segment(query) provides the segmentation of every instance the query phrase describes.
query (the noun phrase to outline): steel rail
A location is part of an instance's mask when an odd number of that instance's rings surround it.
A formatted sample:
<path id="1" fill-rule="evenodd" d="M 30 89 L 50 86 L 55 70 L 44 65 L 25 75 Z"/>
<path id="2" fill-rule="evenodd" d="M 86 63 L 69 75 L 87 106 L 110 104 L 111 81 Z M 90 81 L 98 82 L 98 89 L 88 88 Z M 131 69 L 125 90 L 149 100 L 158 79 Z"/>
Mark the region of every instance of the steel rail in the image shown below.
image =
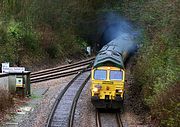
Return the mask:
<path id="1" fill-rule="evenodd" d="M 96 123 L 97 127 L 101 127 L 101 125 L 100 114 L 98 110 L 96 110 Z"/>
<path id="2" fill-rule="evenodd" d="M 77 74 L 67 85 L 63 90 L 58 96 L 53 106 L 49 116 L 48 117 L 46 124 L 46 127 L 50 127 L 50 123 L 52 122 L 52 118 L 60 101 L 64 95 L 65 93 L 74 81 L 80 76 L 82 72 L 81 72 Z"/>
<path id="3" fill-rule="evenodd" d="M 54 104 L 53 103 L 53 107 L 48 118 L 46 123 L 46 127 L 50 127 L 50 125 L 52 122 L 52 118 L 54 115 L 57 107 L 60 101 L 68 89 L 79 76 L 83 73 L 90 70 L 89 67 L 89 66 L 85 68 L 79 72 L 78 73 L 67 85 L 63 90 L 58 96 Z M 74 116 L 74 111 L 76 110 L 74 110 L 76 107 L 77 102 L 76 102 L 73 100 L 74 109 L 70 108 L 72 109 L 71 112 L 73 115 L 70 115 L 69 118 L 69 123 L 73 124 L 72 123 L 70 120 L 70 119 L 74 120 L 70 117 Z M 88 81 L 87 79 L 91 77 L 89 75 L 88 77 L 81 86 L 85 85 L 83 86 L 85 86 L 86 83 L 84 83 Z M 78 93 L 74 96 L 76 96 L 75 98 L 79 97 L 81 92 L 79 93 Z M 80 87 L 78 91 L 81 91 L 79 90 L 83 91 L 80 89 L 83 89 L 83 87 Z"/>
<path id="4" fill-rule="evenodd" d="M 70 110 L 68 125 L 69 127 L 73 127 L 74 116 L 77 103 L 81 93 L 83 89 L 89 80 L 90 79 L 90 75 L 89 75 L 80 87 L 76 94 L 72 104 L 71 111 Z"/>
<path id="5" fill-rule="evenodd" d="M 35 79 L 31 80 L 31 83 L 36 83 L 40 82 L 54 79 L 68 76 L 75 74 L 76 74 L 79 72 L 77 71 L 73 72 L 67 72 L 63 74 L 59 75 L 55 75 L 51 77 L 47 77 Z"/>
<path id="6" fill-rule="evenodd" d="M 85 68 L 86 67 L 78 69 L 72 70 L 71 70 L 64 72 L 56 73 L 52 73 L 48 75 L 38 76 L 40 77 L 35 77 L 30 79 L 32 84 L 33 83 L 44 81 L 58 78 L 63 77 L 70 75 L 76 74 L 80 71 L 84 70 Z"/>
<path id="7" fill-rule="evenodd" d="M 123 127 L 123 124 L 121 118 L 120 113 L 116 113 L 116 119 L 119 127 Z"/>
<path id="8" fill-rule="evenodd" d="M 86 67 L 86 71 L 89 70 L 89 69 L 92 65 L 94 58 L 93 56 L 92 58 L 78 62 L 70 65 L 66 65 L 50 69 L 47 69 L 43 71 L 44 70 L 37 72 L 35 72 L 32 74 L 30 79 L 31 83 L 35 83 L 44 81 L 49 80 L 50 80 L 63 77 L 72 75 L 76 74 L 80 71 L 84 70 Z M 79 67 L 81 68 L 76 68 Z M 83 66 L 85 67 L 82 67 Z"/>
<path id="9" fill-rule="evenodd" d="M 84 62 L 72 65 L 67 66 L 69 65 L 66 66 L 66 67 L 57 68 L 57 69 L 46 70 L 43 72 L 32 74 L 31 73 L 31 78 L 33 78 L 39 76 L 45 75 L 58 72 L 72 69 L 77 67 L 84 66 L 90 64 L 91 64 L 92 61 L 86 61 Z"/>
<path id="10" fill-rule="evenodd" d="M 79 64 L 91 62 L 90 63 L 96 58 L 94 57 L 90 58 L 85 60 L 70 64 L 66 65 L 64 65 L 53 68 L 42 70 L 36 72 L 32 72 L 31 75 L 33 78 L 35 74 L 36 76 L 42 74 L 47 73 L 45 72 L 53 71 L 65 68 L 72 66 L 78 65 Z"/>
<path id="11" fill-rule="evenodd" d="M 96 112 L 96 126 L 98 127 L 102 127 L 100 115 L 100 113 L 97 109 Z M 120 113 L 116 113 L 115 116 L 116 114 L 116 119 L 118 126 L 119 127 L 123 127 L 123 124 L 121 118 Z"/>
<path id="12" fill-rule="evenodd" d="M 31 83 L 35 83 L 45 81 L 54 79 L 68 76 L 76 74 L 80 72 L 81 71 L 88 71 L 91 69 L 88 67 L 84 67 L 84 68 L 73 70 L 71 70 L 67 72 L 62 72 L 62 73 L 47 75 L 49 76 L 46 75 L 42 77 L 43 76 L 35 78 L 31 78 Z"/>

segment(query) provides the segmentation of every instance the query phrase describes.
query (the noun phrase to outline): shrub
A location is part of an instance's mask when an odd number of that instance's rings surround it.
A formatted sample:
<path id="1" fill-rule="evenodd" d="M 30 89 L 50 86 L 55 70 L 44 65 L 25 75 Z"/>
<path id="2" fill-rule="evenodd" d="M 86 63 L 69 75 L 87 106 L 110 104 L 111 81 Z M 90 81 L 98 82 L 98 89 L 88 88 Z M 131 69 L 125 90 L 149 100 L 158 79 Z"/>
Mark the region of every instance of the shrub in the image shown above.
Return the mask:
<path id="1" fill-rule="evenodd" d="M 60 58 L 58 57 L 62 56 L 61 47 L 57 44 L 52 44 L 48 46 L 46 50 L 50 58 L 54 59 L 55 58 Z"/>
<path id="2" fill-rule="evenodd" d="M 17 45 L 21 47 L 25 47 L 27 50 L 32 51 L 36 51 L 39 47 L 38 38 L 38 34 L 30 27 L 29 27 L 23 23 L 21 22 L 17 22 L 13 20 L 10 20 L 10 21 L 7 27 L 7 34 L 9 42 L 13 42 Z"/>
<path id="3" fill-rule="evenodd" d="M 173 85 L 164 91 L 160 93 L 154 98 L 152 103 L 151 106 L 151 113 L 159 122 L 161 126 L 178 127 L 178 126 L 180 122 L 180 90 L 179 83 L 178 83 L 174 85 Z"/>
<path id="4" fill-rule="evenodd" d="M 0 90 L 0 111 L 4 111 L 4 110 L 8 109 L 8 108 L 13 106 L 13 99 L 11 95 L 8 91 L 1 89 Z"/>
<path id="5" fill-rule="evenodd" d="M 25 25 L 24 23 L 15 21 L 13 18 L 5 23 L 0 24 L 0 30 L 2 33 L 2 35 L 0 35 L 1 40 L 0 41 L 1 46 L 0 55 L 1 56 L 0 61 L 5 62 L 3 61 L 8 61 L 12 63 L 13 64 L 21 63 L 21 60 L 22 62 L 24 56 L 27 56 L 29 52 L 33 52 L 30 54 L 34 55 L 38 55 L 38 54 L 41 50 L 39 43 L 39 37 L 37 33 L 30 27 Z"/>

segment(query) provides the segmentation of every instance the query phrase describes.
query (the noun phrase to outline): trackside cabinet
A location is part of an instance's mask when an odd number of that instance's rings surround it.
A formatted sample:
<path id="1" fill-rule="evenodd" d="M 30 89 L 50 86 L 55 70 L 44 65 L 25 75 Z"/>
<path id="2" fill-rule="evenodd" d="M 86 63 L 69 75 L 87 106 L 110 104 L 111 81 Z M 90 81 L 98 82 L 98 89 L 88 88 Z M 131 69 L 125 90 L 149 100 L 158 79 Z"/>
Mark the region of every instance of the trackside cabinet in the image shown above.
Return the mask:
<path id="1" fill-rule="evenodd" d="M 21 73 L 9 73 L 9 90 L 11 93 L 20 95 L 25 96 L 29 96 L 31 95 L 31 91 L 29 90 L 31 90 L 30 85 L 30 73 L 32 72 L 28 71 L 25 71 Z"/>

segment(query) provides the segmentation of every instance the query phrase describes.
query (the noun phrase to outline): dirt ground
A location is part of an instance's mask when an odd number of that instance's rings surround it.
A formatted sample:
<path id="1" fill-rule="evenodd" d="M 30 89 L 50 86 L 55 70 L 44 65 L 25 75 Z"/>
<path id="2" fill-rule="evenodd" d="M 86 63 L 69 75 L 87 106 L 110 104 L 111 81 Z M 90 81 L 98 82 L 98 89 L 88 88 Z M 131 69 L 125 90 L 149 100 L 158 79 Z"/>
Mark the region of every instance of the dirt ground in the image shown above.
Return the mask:
<path id="1" fill-rule="evenodd" d="M 125 85 L 125 96 L 124 107 L 124 111 L 122 116 L 124 121 L 127 121 L 128 125 L 132 125 L 137 126 L 137 125 L 148 126 L 148 127 L 153 126 L 150 123 L 149 109 L 148 108 L 143 102 L 141 98 L 142 98 L 140 92 L 141 92 L 141 88 L 136 84 L 135 83 L 132 73 L 133 65 L 135 61 L 135 58 L 131 58 L 127 64 L 126 67 L 126 77 L 127 81 Z"/>
<path id="2" fill-rule="evenodd" d="M 13 99 L 13 103 L 15 104 L 11 105 L 13 106 L 3 111 L 0 111 L 0 126 L 1 124 L 2 123 L 8 120 L 17 112 L 18 112 L 18 107 L 19 107 L 27 103 L 30 99 L 29 98 L 25 98 L 18 96 L 14 96 Z"/>

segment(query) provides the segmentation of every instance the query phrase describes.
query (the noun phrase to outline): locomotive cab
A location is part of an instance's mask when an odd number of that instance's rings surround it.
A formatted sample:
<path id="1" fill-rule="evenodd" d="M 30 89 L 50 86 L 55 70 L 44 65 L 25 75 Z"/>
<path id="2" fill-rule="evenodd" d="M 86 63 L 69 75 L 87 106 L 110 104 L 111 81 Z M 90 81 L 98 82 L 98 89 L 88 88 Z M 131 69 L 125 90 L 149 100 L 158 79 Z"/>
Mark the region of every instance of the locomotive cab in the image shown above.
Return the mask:
<path id="1" fill-rule="evenodd" d="M 108 108 L 117 109 L 121 108 L 123 102 L 124 90 L 125 74 L 125 70 L 117 67 L 109 66 L 100 66 L 102 67 L 93 68 L 91 72 L 92 76 L 91 74 L 91 100 L 93 104 L 96 108 Z"/>

